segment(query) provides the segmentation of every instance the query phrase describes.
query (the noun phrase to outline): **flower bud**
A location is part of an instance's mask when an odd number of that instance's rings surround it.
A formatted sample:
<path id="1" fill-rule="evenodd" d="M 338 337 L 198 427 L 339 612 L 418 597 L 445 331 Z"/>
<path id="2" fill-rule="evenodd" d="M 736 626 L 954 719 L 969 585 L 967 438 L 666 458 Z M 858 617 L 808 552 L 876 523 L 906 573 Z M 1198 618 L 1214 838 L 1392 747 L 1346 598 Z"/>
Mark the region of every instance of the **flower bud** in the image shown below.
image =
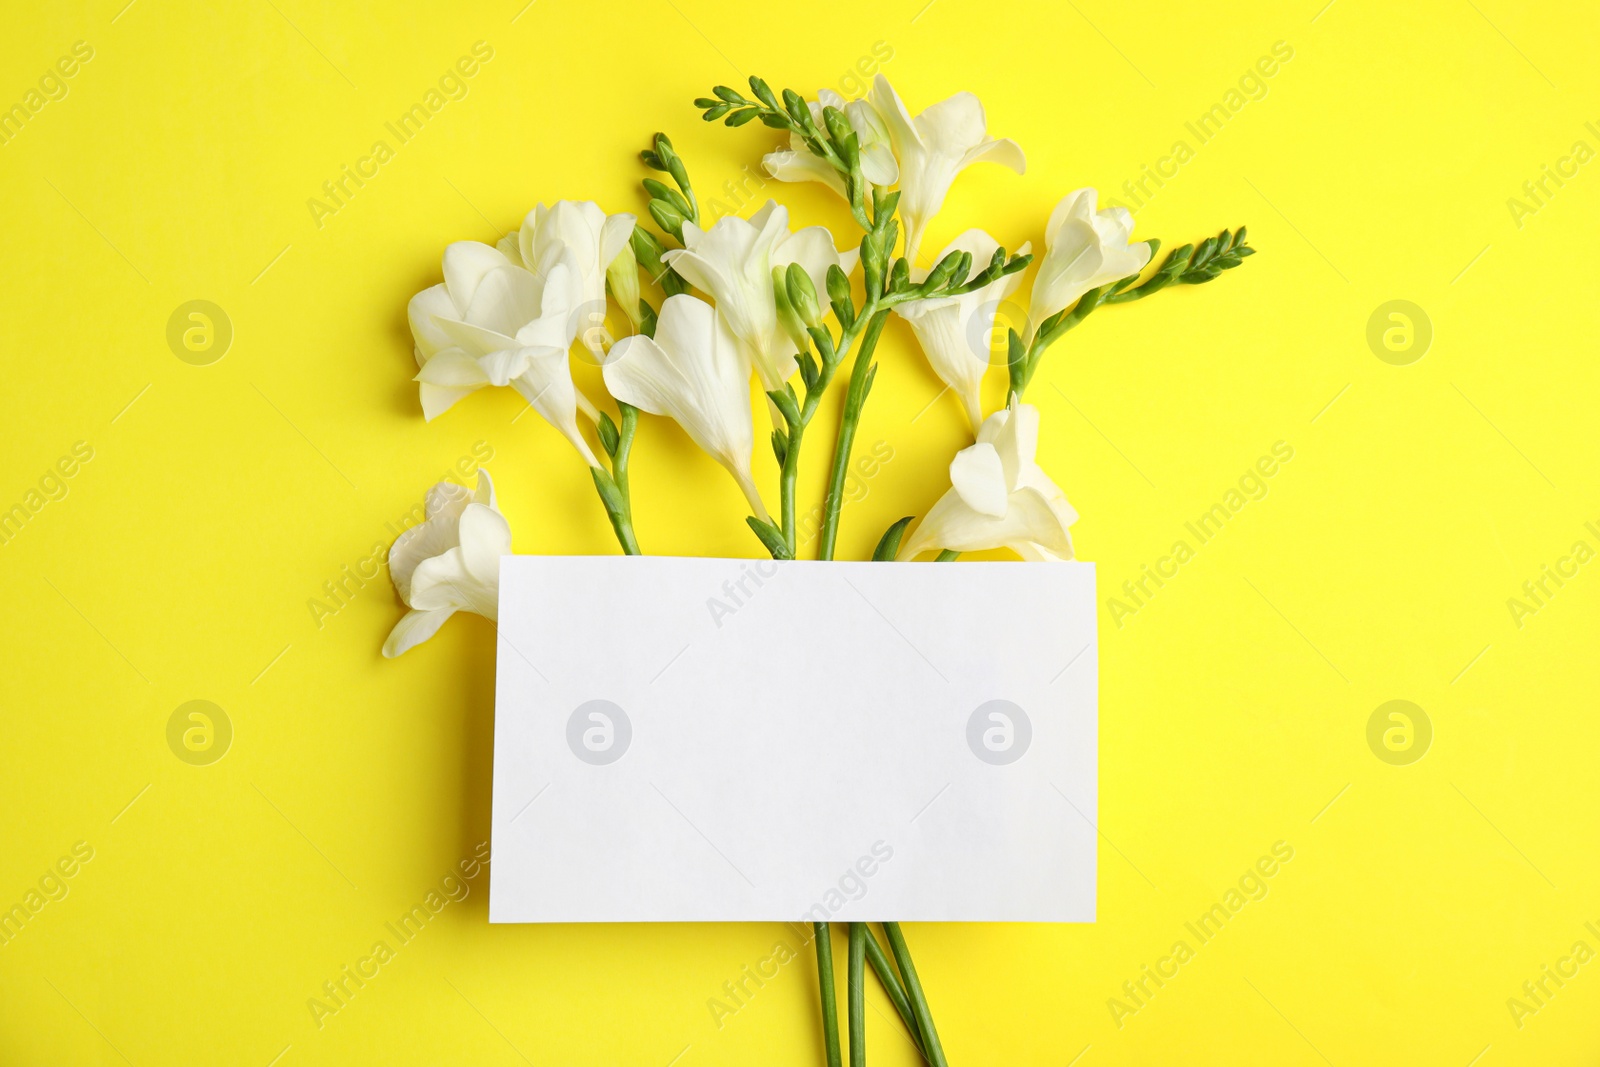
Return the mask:
<path id="1" fill-rule="evenodd" d="M 798 263 L 790 263 L 787 269 L 786 287 L 790 303 L 795 313 L 807 327 L 817 327 L 821 325 L 822 317 L 814 284 L 804 268 Z"/>
<path id="2" fill-rule="evenodd" d="M 681 239 L 682 227 L 685 221 L 684 216 L 665 200 L 653 199 L 648 202 L 648 208 L 652 217 L 662 229 Z"/>
<path id="3" fill-rule="evenodd" d="M 794 342 L 800 351 L 806 351 L 809 342 L 804 323 L 793 305 L 787 283 L 787 270 L 783 267 L 773 267 L 772 272 L 773 290 L 778 320 L 781 327 Z"/>
<path id="4" fill-rule="evenodd" d="M 625 244 L 622 250 L 606 268 L 607 287 L 637 332 L 640 327 L 640 289 L 638 273 L 638 261 L 631 244 Z"/>

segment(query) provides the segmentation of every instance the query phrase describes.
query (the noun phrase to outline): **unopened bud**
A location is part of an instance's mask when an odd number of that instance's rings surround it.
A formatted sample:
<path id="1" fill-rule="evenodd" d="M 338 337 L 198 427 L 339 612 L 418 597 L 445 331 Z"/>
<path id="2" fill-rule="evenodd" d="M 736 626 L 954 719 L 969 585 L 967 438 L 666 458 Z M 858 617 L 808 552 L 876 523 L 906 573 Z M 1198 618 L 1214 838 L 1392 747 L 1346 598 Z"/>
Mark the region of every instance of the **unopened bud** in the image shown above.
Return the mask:
<path id="1" fill-rule="evenodd" d="M 814 283 L 802 266 L 796 262 L 788 265 L 786 285 L 789 300 L 795 312 L 808 328 L 821 326 L 822 316 Z"/>

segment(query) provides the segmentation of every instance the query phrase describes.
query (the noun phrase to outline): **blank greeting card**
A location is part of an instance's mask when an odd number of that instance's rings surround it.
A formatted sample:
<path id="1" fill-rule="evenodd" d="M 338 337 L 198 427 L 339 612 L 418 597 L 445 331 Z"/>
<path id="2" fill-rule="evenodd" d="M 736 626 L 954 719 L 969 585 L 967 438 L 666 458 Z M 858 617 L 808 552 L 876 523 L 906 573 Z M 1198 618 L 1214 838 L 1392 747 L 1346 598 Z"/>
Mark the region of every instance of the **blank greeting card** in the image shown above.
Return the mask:
<path id="1" fill-rule="evenodd" d="M 1093 564 L 907 564 L 652 557 L 509 557 L 501 565 L 495 730 L 491 920 L 497 922 L 844 920 L 963 921 L 1093 921 L 1095 902 L 1097 795 L 1097 669 Z"/>

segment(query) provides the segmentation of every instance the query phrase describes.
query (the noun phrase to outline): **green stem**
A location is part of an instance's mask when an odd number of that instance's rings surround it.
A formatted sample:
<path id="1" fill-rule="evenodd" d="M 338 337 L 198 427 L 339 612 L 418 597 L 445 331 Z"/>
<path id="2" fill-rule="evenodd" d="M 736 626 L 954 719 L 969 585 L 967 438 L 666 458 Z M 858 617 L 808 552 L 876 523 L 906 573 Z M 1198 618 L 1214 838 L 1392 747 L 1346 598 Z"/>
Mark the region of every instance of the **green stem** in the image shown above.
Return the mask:
<path id="1" fill-rule="evenodd" d="M 825 922 L 813 922 L 819 973 L 819 983 L 825 1050 L 828 1067 L 842 1067 L 839 1038 L 831 939 L 829 924 Z"/>
<path id="2" fill-rule="evenodd" d="M 849 946 L 847 979 L 850 1067 L 865 1067 L 866 1061 L 864 982 L 864 967 L 867 931 L 866 924 L 862 922 L 851 922 L 849 926 Z"/>
<path id="3" fill-rule="evenodd" d="M 1032 339 L 1024 359 L 1011 365 L 1011 392 L 1020 400 L 1032 378 L 1046 349 L 1104 303 L 1103 296 L 1106 291 L 1104 287 L 1091 290 L 1082 296 L 1070 311 L 1047 320 Z"/>
<path id="4" fill-rule="evenodd" d="M 596 488 L 616 536 L 625 554 L 632 555 L 642 554 L 633 529 L 628 477 L 628 461 L 638 421 L 638 409 L 622 402 L 619 406 L 622 424 L 618 429 L 618 440 L 610 473 L 602 466 L 592 466 L 591 472 Z"/>
<path id="5" fill-rule="evenodd" d="M 949 549 L 945 549 L 940 552 L 935 560 L 938 562 L 946 562 L 955 560 L 962 554 L 958 551 Z"/>
<path id="6" fill-rule="evenodd" d="M 883 926 L 890 943 L 891 950 L 903 977 L 911 1008 L 921 1034 L 925 1057 L 931 1067 L 948 1067 L 924 993 L 903 934 L 897 922 L 885 922 Z"/>
<path id="7" fill-rule="evenodd" d="M 642 555 L 633 528 L 629 479 L 629 461 L 632 445 L 638 425 L 639 413 L 637 408 L 626 403 L 619 403 L 620 420 L 619 441 L 613 465 L 613 477 L 623 501 L 625 526 L 619 533 L 622 537 L 622 547 L 627 555 Z"/>
<path id="8" fill-rule="evenodd" d="M 800 453 L 806 429 L 814 416 L 839 364 L 839 357 L 822 361 L 815 385 L 807 388 L 798 423 L 787 424 L 788 441 L 780 474 L 780 513 L 781 533 L 789 548 L 790 558 L 797 558 L 796 492 Z M 842 340 L 848 345 L 849 339 L 847 334 Z"/>
<path id="9" fill-rule="evenodd" d="M 795 504 L 799 454 L 807 420 L 803 420 L 800 424 L 788 427 L 788 442 L 783 465 L 780 472 L 780 531 L 789 548 L 791 558 L 795 557 L 797 549 L 796 514 Z"/>
<path id="10" fill-rule="evenodd" d="M 875 301 L 863 309 L 863 317 L 870 314 L 871 318 L 861 338 L 856 355 L 834 451 L 829 484 L 824 500 L 824 516 L 820 536 L 819 559 L 833 560 L 851 448 L 869 387 L 873 367 L 872 356 L 888 316 L 888 308 L 879 310 Z"/>
<path id="11" fill-rule="evenodd" d="M 882 947 L 868 926 L 865 941 L 866 957 L 902 1020 L 918 1052 L 922 1052 L 920 1032 L 902 984 L 890 965 Z"/>

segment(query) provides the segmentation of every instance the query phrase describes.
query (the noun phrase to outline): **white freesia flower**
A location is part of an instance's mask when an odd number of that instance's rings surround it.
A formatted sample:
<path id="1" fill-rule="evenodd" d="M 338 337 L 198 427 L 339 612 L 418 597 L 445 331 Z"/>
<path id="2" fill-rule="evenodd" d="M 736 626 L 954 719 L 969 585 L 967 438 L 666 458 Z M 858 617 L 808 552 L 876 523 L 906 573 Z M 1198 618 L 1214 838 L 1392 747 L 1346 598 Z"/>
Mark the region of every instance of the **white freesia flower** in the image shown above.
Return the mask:
<path id="1" fill-rule="evenodd" d="M 479 469 L 476 492 L 452 482 L 439 482 L 425 497 L 425 521 L 401 533 L 389 552 L 390 576 L 402 600 L 411 609 L 392 630 L 383 648 L 383 656 L 396 657 L 431 637 L 456 611 L 467 611 L 497 620 L 500 557 L 511 553 L 511 531 L 505 518 L 496 508 L 492 481 L 487 471 Z"/>
<path id="2" fill-rule="evenodd" d="M 886 124 L 899 167 L 900 214 L 906 225 L 906 258 L 913 264 L 926 226 L 939 211 L 953 179 L 967 166 L 983 159 L 1002 164 L 1021 174 L 1025 169 L 1025 157 L 1015 141 L 988 137 L 983 106 L 971 92 L 961 92 L 931 106 L 913 118 L 884 75 L 878 74 L 867 99 Z"/>
<path id="3" fill-rule="evenodd" d="M 1072 559 L 1072 545 L 1067 529 L 1078 517 L 1065 495 L 1035 462 L 1039 417 L 1037 409 L 1013 398 L 1010 407 L 990 416 L 979 431 L 977 443 L 957 453 L 950 466 L 952 488 L 937 502 L 901 548 L 898 558 L 904 562 L 931 548 L 965 552 L 1007 547 L 1030 562 Z"/>
<path id="4" fill-rule="evenodd" d="M 623 339 L 612 348 L 603 368 L 604 380 L 613 397 L 650 413 L 669 416 L 679 423 L 697 445 L 723 465 L 736 480 L 758 518 L 769 519 L 751 475 L 753 432 L 749 385 L 750 367 L 747 353 L 722 317 L 707 303 L 686 293 L 665 299 L 653 339 L 639 334 Z"/>
<path id="5" fill-rule="evenodd" d="M 1017 288 L 1021 275 L 1014 273 L 997 279 L 979 290 L 957 296 L 914 300 L 896 306 L 896 313 L 909 322 L 933 370 L 959 397 L 975 434 L 983 423 L 980 404 L 981 380 L 990 363 L 991 336 L 1000 304 Z M 989 234 L 977 228 L 965 232 L 940 253 L 939 260 L 954 252 L 970 252 L 975 271 L 986 267 L 999 245 Z M 929 272 L 919 269 L 912 273 L 918 282 Z M 1026 242 L 1016 254 L 1027 254 L 1030 246 Z"/>
<path id="6" fill-rule="evenodd" d="M 1097 192 L 1092 188 L 1082 188 L 1064 197 L 1052 212 L 1046 230 L 1046 254 L 1038 266 L 1030 300 L 1030 322 L 1035 331 L 1043 320 L 1073 305 L 1087 291 L 1139 272 L 1152 258 L 1148 242 L 1129 243 L 1134 219 L 1126 208 L 1116 207 L 1096 212 Z"/>
<path id="7" fill-rule="evenodd" d="M 843 113 L 857 136 L 863 177 L 872 186 L 890 186 L 898 180 L 898 165 L 890 145 L 889 130 L 882 116 L 865 99 L 848 102 L 833 89 L 821 89 L 817 101 L 807 102 L 814 121 L 820 129 L 825 129 L 823 111 L 825 107 L 834 107 Z M 763 167 L 775 178 L 784 182 L 817 181 L 827 185 L 842 196 L 848 195 L 844 179 L 832 165 L 811 152 L 798 134 L 790 133 L 790 148 L 769 153 L 763 159 Z"/>
<path id="8" fill-rule="evenodd" d="M 591 466 L 598 462 L 576 426 L 579 406 L 594 419 L 594 408 L 574 386 L 567 354 L 577 322 L 575 311 L 581 298 L 582 273 L 575 255 L 565 255 L 537 274 L 512 261 L 499 249 L 471 241 L 450 244 L 443 258 L 444 282 L 416 295 L 407 308 L 421 369 L 417 375 L 425 417 L 431 420 L 472 391 L 488 385 L 512 385 L 548 421 L 569 440 Z"/>
<path id="9" fill-rule="evenodd" d="M 604 355 L 602 325 L 605 315 L 605 276 L 608 267 L 627 246 L 637 218 L 633 214 L 622 213 L 608 216 L 596 202 L 561 200 L 548 208 L 540 203 L 529 213 L 514 240 L 509 235 L 497 245 L 503 253 L 541 278 L 570 254 L 578 275 L 577 299 L 572 310 L 574 318 L 571 336 L 576 336 L 597 359 Z"/>
<path id="10" fill-rule="evenodd" d="M 827 269 L 836 264 L 848 274 L 854 271 L 859 250 L 836 251 L 830 231 L 818 225 L 790 233 L 787 209 L 770 200 L 748 220 L 731 216 L 720 219 L 708 231 L 686 222 L 683 227 L 684 248 L 666 252 L 662 259 L 700 291 L 710 294 L 734 335 L 750 348 L 750 357 L 765 390 L 778 389 L 795 372 L 798 347 L 778 322 L 771 269 L 799 262 L 820 294 L 825 294 Z"/>

